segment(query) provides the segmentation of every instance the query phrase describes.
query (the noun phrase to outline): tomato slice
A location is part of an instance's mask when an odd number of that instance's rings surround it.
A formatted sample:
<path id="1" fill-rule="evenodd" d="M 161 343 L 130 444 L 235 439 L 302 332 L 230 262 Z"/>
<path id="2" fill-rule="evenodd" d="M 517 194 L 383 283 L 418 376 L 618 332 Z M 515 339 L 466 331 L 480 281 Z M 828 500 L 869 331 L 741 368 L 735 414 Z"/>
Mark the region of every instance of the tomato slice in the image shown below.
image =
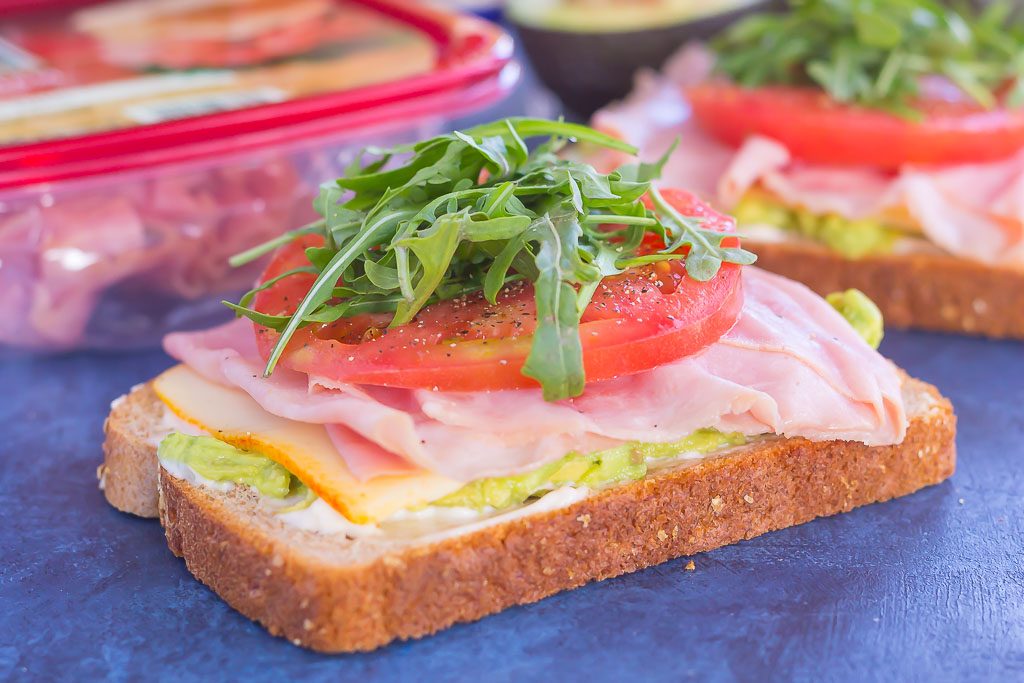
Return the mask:
<path id="1" fill-rule="evenodd" d="M 434 388 L 447 391 L 473 391 L 536 387 L 538 382 L 520 373 L 531 346 L 537 318 L 532 286 L 522 282 L 506 287 L 492 306 L 479 293 L 430 305 L 408 324 L 388 329 L 390 314 L 362 315 L 301 329 L 293 337 L 279 362 L 285 367 L 341 382 L 411 388 Z M 743 300 L 739 265 L 724 264 L 715 278 L 703 284 L 687 276 L 680 260 L 644 266 L 604 280 L 581 318 L 580 333 L 587 382 L 640 372 L 697 352 L 712 344 L 731 328 L 739 314 Z M 257 294 L 253 306 L 262 313 L 277 315 L 292 313 L 313 282 L 312 274 L 291 275 Z M 734 222 L 710 209 L 686 192 L 663 191 L 663 195 L 683 214 L 704 216 L 704 227 L 733 232 Z M 281 249 L 264 274 L 262 282 L 306 263 L 303 249 L 317 243 L 317 238 L 305 237 Z M 267 359 L 279 336 L 275 331 L 258 326 L 256 330 L 260 353 Z"/>
<path id="2" fill-rule="evenodd" d="M 750 135 L 758 134 L 773 138 L 787 147 L 794 157 L 812 163 L 843 165 L 868 165 L 893 170 L 906 164 L 958 164 L 998 160 L 1014 155 L 1024 148 L 1024 109 L 984 109 L 960 96 L 925 100 L 916 107 L 923 116 L 918 120 L 901 117 L 884 111 L 837 103 L 821 91 L 807 88 L 780 87 L 744 88 L 726 82 L 712 81 L 690 88 L 686 93 L 698 123 L 713 136 L 730 145 L 739 146 Z"/>

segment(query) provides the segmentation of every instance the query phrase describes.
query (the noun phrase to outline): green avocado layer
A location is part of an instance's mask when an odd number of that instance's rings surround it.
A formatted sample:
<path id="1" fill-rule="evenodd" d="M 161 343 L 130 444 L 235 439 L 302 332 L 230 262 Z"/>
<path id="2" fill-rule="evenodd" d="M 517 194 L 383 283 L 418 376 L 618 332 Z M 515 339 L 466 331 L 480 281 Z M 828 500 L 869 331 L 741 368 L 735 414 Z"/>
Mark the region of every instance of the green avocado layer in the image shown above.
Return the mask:
<path id="1" fill-rule="evenodd" d="M 870 255 L 890 253 L 896 243 L 908 235 L 877 220 L 865 219 L 853 220 L 834 214 L 816 214 L 799 207 L 789 207 L 757 193 L 749 193 L 740 200 L 733 212 L 741 228 L 745 224 L 765 224 L 796 233 L 821 244 L 851 259 L 855 259 Z"/>
<path id="2" fill-rule="evenodd" d="M 725 447 L 744 444 L 748 440 L 741 433 L 725 434 L 713 429 L 702 429 L 679 441 L 668 443 L 636 443 L 587 454 L 570 454 L 558 460 L 519 475 L 484 479 L 472 482 L 457 491 L 434 502 L 433 505 L 465 507 L 480 509 L 487 507 L 499 509 L 522 503 L 534 495 L 568 484 L 597 488 L 619 482 L 636 480 L 644 477 L 648 469 L 648 460 L 667 458 L 685 453 L 706 454 Z"/>
<path id="3" fill-rule="evenodd" d="M 739 433 L 725 434 L 713 429 L 702 429 L 679 441 L 668 443 L 636 443 L 587 454 L 572 454 L 519 475 L 480 479 L 430 504 L 436 506 L 501 509 L 523 503 L 529 498 L 568 484 L 597 488 L 623 481 L 638 480 L 647 474 L 649 460 L 663 459 L 686 453 L 706 454 L 722 448 L 747 443 L 747 438 Z M 158 453 L 160 460 L 184 463 L 205 479 L 249 485 L 268 497 L 282 499 L 308 490 L 299 480 L 278 463 L 260 454 L 244 451 L 210 436 L 190 436 L 173 432 L 160 443 Z"/>
<path id="4" fill-rule="evenodd" d="M 862 338 L 873 348 L 878 349 L 884 335 L 884 321 L 882 313 L 877 306 L 869 297 L 859 290 L 855 289 L 849 289 L 842 292 L 835 292 L 825 297 L 829 304 L 839 312 Z"/>
<path id="5" fill-rule="evenodd" d="M 166 436 L 158 446 L 158 458 L 162 461 L 178 462 L 187 466 L 206 479 L 214 481 L 249 485 L 264 495 L 276 499 L 283 499 L 300 492 L 305 486 L 285 468 L 271 459 L 259 454 L 245 451 L 210 436 L 192 436 L 175 432 Z"/>

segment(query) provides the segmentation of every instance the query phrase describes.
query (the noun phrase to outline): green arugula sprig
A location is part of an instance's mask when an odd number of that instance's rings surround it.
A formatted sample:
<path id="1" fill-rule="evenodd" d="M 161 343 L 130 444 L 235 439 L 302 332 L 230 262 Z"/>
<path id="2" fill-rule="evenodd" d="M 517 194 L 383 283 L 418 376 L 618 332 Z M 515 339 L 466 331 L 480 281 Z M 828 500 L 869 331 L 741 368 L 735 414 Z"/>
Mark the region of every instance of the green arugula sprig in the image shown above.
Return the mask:
<path id="1" fill-rule="evenodd" d="M 997 105 L 1003 87 L 1010 87 L 1006 102 L 1013 107 L 1024 105 L 1024 30 L 1015 18 L 1013 0 L 993 2 L 980 13 L 966 8 L 959 12 L 934 0 L 790 0 L 790 12 L 755 14 L 734 25 L 714 40 L 718 71 L 742 86 L 799 85 L 820 87 L 837 101 L 884 109 L 915 118 L 914 103 L 919 94 L 922 76 L 943 76 L 987 109 Z"/>
<path id="2" fill-rule="evenodd" d="M 582 140 L 635 155 L 633 147 L 585 126 L 559 121 L 514 117 L 390 150 L 369 150 L 369 162 L 361 154 L 340 179 L 324 185 L 313 205 L 324 218 L 234 257 L 233 264 L 249 262 L 305 234 L 321 234 L 325 245 L 305 250 L 309 262 L 247 293 L 238 304 L 224 302 L 242 316 L 281 333 L 264 370 L 270 375 L 297 329 L 367 312 L 392 313 L 391 327 L 409 323 L 426 305 L 479 291 L 492 304 L 505 285 L 523 278 L 534 285 L 538 319 L 531 350 L 521 372 L 541 383 L 547 401 L 580 395 L 585 381 L 578 321 L 603 278 L 654 260 L 684 258 L 678 251 L 689 244 L 686 272 L 699 281 L 711 280 L 724 262 L 750 264 L 756 258 L 749 251 L 721 246 L 722 233 L 701 228 L 699 219 L 679 215 L 650 184 L 669 155 L 655 164 L 634 164 L 607 175 L 557 154 L 569 140 Z M 257 292 L 297 273 L 315 273 L 315 281 L 292 315 L 266 315 L 249 308 Z M 655 254 L 639 255 L 640 246 L 649 232 L 658 236 L 661 247 Z M 548 138 L 531 151 L 523 140 L 533 137 Z M 649 211 L 640 199 L 650 192 L 656 210 Z"/>

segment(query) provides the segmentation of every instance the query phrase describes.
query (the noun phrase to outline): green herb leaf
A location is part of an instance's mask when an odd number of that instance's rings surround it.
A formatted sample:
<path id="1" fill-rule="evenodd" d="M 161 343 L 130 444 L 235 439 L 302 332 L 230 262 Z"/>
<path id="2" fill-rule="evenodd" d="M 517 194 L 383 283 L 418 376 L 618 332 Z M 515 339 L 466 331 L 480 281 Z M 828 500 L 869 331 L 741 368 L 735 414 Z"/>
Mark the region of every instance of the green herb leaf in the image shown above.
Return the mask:
<path id="1" fill-rule="evenodd" d="M 1010 2 L 993 2 L 983 11 L 972 10 L 968 3 L 940 3 L 933 0 L 789 0 L 790 12 L 754 14 L 733 25 L 714 40 L 718 71 L 743 87 L 774 85 L 817 86 L 835 100 L 883 109 L 903 116 L 920 117 L 913 109 L 919 97 L 921 77 L 934 76 L 948 78 L 981 106 L 991 108 L 1000 103 L 1004 86 L 1021 83 L 1023 72 L 1017 57 L 1024 52 L 1024 23 L 1019 12 L 1015 16 Z M 1003 100 L 1008 106 L 1020 106 L 1013 92 Z"/>
<path id="2" fill-rule="evenodd" d="M 460 227 L 463 220 L 468 220 L 468 216 L 457 214 L 445 216 L 437 220 L 432 227 L 418 236 L 406 238 L 400 242 L 399 246 L 409 249 L 418 259 L 422 271 L 418 281 L 412 288 L 413 300 L 399 303 L 394 317 L 391 323 L 392 327 L 411 321 L 442 282 L 458 246 Z"/>
<path id="3" fill-rule="evenodd" d="M 238 317 L 245 317 L 251 320 L 257 324 L 280 332 L 285 328 L 292 319 L 292 316 L 277 316 L 264 314 L 241 305 L 236 304 L 232 302 L 222 300 L 222 304 L 234 311 Z"/>
<path id="4" fill-rule="evenodd" d="M 534 342 L 522 370 L 523 374 L 542 383 L 545 401 L 555 401 L 579 395 L 583 391 L 585 379 L 579 330 L 579 315 L 576 303 L 577 293 L 571 284 L 576 259 L 571 255 L 582 231 L 574 216 L 563 214 L 552 218 L 545 216 L 541 221 L 538 232 L 539 248 L 536 259 L 539 275 L 534 284 L 537 308 L 537 325 L 534 335 Z"/>

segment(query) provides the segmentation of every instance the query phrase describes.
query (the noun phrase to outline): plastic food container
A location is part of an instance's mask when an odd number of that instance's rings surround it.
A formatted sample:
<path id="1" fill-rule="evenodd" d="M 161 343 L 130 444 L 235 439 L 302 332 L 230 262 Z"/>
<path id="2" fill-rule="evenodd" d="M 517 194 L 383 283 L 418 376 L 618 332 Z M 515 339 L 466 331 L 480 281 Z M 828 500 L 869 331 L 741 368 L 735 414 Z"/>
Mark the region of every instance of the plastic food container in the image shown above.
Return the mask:
<path id="1" fill-rule="evenodd" d="M 156 344 L 166 331 L 210 324 L 229 316 L 219 301 L 249 287 L 262 264 L 232 269 L 226 258 L 315 217 L 310 200 L 321 182 L 337 177 L 362 147 L 411 141 L 440 131 L 447 120 L 498 100 L 516 80 L 510 38 L 492 24 L 396 0 L 148 0 L 84 5 L 58 0 L 61 9 L 16 13 L 0 0 L 0 271 L 0 349 L 42 351 L 94 348 L 118 349 Z"/>

